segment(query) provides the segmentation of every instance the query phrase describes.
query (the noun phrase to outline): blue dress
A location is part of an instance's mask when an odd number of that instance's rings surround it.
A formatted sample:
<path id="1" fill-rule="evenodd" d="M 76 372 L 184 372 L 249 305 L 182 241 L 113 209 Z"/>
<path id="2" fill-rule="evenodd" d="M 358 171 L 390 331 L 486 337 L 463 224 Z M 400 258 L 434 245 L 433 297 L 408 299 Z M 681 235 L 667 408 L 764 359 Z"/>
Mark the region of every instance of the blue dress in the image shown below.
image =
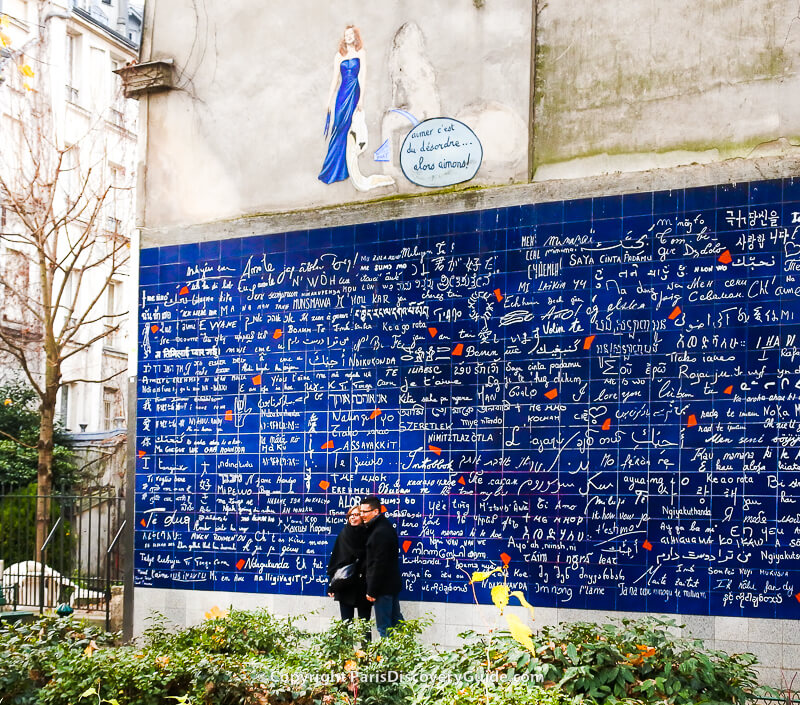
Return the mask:
<path id="1" fill-rule="evenodd" d="M 349 175 L 346 163 L 346 157 L 347 139 L 354 113 L 360 97 L 360 88 L 358 78 L 360 61 L 358 57 L 344 60 L 340 62 L 341 81 L 336 99 L 334 119 L 327 154 L 318 178 L 327 184 L 347 179 Z"/>

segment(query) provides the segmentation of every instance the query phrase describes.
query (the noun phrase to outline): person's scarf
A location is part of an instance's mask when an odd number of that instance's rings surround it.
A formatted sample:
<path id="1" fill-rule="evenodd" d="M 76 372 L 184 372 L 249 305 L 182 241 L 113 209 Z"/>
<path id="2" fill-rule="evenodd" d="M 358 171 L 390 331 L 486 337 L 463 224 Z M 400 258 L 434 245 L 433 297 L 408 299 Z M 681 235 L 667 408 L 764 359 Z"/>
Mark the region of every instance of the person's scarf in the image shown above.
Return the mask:
<path id="1" fill-rule="evenodd" d="M 366 533 L 364 525 L 353 526 L 348 523 L 343 528 L 338 537 L 337 554 L 334 566 L 334 570 L 358 560 L 363 563 L 366 549 Z"/>

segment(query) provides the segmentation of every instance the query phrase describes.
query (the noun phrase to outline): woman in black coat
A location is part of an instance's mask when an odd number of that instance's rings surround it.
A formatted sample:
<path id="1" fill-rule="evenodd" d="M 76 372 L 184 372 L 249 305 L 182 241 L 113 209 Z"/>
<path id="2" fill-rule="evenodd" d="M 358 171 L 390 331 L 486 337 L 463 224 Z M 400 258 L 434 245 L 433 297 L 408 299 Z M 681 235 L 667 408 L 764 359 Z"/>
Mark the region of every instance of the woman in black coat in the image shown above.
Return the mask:
<path id="1" fill-rule="evenodd" d="M 337 570 L 346 565 L 357 562 L 357 577 L 345 588 L 334 590 L 328 587 L 328 595 L 339 601 L 341 620 L 353 620 L 356 610 L 360 619 L 370 620 L 372 604 L 366 600 L 365 559 L 367 532 L 362 522 L 359 505 L 355 505 L 347 513 L 346 523 L 336 539 L 327 569 L 329 581 Z"/>

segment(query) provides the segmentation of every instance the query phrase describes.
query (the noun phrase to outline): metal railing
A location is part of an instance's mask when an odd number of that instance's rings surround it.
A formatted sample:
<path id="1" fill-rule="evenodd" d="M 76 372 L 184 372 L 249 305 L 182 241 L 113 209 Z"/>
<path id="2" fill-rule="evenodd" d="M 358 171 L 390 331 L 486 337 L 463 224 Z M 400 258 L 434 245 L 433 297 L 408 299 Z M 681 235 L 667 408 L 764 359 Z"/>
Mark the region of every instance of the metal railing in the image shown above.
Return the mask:
<path id="1" fill-rule="evenodd" d="M 112 488 L 98 488 L 83 492 L 58 492 L 45 496 L 49 509 L 48 534 L 40 550 L 36 551 L 36 508 L 39 497 L 33 487 L 10 489 L 0 487 L 0 584 L 10 607 L 44 612 L 64 604 L 85 612 L 105 613 L 107 629 L 109 625 L 113 585 L 122 585 L 123 571 L 120 541 L 124 525 L 124 499 Z"/>

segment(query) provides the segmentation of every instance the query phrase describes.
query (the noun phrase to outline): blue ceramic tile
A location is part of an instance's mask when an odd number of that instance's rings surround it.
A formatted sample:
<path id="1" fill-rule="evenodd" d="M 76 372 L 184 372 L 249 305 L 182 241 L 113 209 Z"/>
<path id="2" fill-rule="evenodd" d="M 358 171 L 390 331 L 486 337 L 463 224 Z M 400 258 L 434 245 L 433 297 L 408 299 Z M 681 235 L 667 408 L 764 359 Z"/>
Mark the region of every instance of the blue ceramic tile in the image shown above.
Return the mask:
<path id="1" fill-rule="evenodd" d="M 159 284 L 174 284 L 183 283 L 185 279 L 186 269 L 185 265 L 179 264 L 173 264 L 169 265 L 161 265 L 159 268 Z"/>
<path id="2" fill-rule="evenodd" d="M 775 204 L 779 204 L 782 199 L 783 186 L 781 180 L 772 180 L 750 184 L 749 195 L 749 205 Z"/>
<path id="3" fill-rule="evenodd" d="M 749 195 L 750 183 L 740 183 L 738 184 L 729 184 L 721 185 L 716 187 L 717 197 L 717 202 L 716 204 L 718 208 L 725 208 L 735 206 L 747 206 L 749 199 Z"/>
<path id="4" fill-rule="evenodd" d="M 140 250 L 140 266 L 145 267 L 158 265 L 159 261 L 159 252 L 158 248 L 148 248 Z"/>
<path id="5" fill-rule="evenodd" d="M 592 199 L 578 199 L 564 202 L 564 222 L 587 221 L 591 219 L 592 215 Z"/>
<path id="6" fill-rule="evenodd" d="M 607 197 L 596 198 L 592 200 L 592 215 L 595 220 L 613 218 L 619 218 L 622 214 L 622 196 L 609 196 Z"/>
<path id="7" fill-rule="evenodd" d="M 239 240 L 240 248 L 240 256 L 245 258 L 251 255 L 261 254 L 264 250 L 264 240 L 263 236 L 243 238 Z"/>
<path id="8" fill-rule="evenodd" d="M 242 252 L 242 245 L 243 239 L 234 239 L 224 240 L 221 242 L 220 249 L 221 259 L 225 262 L 229 262 L 240 259 Z M 182 256 L 181 260 L 186 261 L 186 258 Z"/>
<path id="9" fill-rule="evenodd" d="M 783 196 L 784 200 L 800 201 L 800 177 L 795 177 L 793 178 L 788 178 L 783 180 Z"/>
<path id="10" fill-rule="evenodd" d="M 523 224 L 522 220 L 523 206 L 512 206 L 504 209 L 507 215 L 506 222 L 506 227 L 511 228 L 519 227 Z"/>
<path id="11" fill-rule="evenodd" d="M 536 224 L 546 224 L 559 223 L 563 222 L 564 203 L 560 201 L 555 202 L 549 202 L 536 204 L 535 211 Z"/>
<path id="12" fill-rule="evenodd" d="M 140 267 L 139 274 L 139 285 L 142 287 L 147 287 L 159 283 L 159 268 L 156 266 Z"/>
<path id="13" fill-rule="evenodd" d="M 478 230 L 480 223 L 480 212 L 476 211 L 464 213 L 456 214 L 452 216 L 451 224 L 452 232 L 456 234 L 475 232 Z"/>
<path id="14" fill-rule="evenodd" d="M 655 192 L 653 195 L 653 212 L 655 215 L 664 214 L 671 214 L 682 213 L 684 209 L 685 193 L 681 188 L 676 190 Z"/>
<path id="15" fill-rule="evenodd" d="M 717 195 L 715 187 L 704 187 L 698 188 L 686 189 L 684 193 L 684 205 L 685 213 L 689 215 L 696 211 L 707 209 L 714 209 L 717 205 Z"/>
<path id="16" fill-rule="evenodd" d="M 653 212 L 653 193 L 644 193 L 628 194 L 623 196 L 622 205 L 622 214 L 626 217 L 632 216 L 651 215 Z"/>
<path id="17" fill-rule="evenodd" d="M 159 254 L 159 264 L 162 265 L 176 264 L 179 260 L 179 246 L 168 246 L 159 248 L 158 252 Z"/>
<path id="18" fill-rule="evenodd" d="M 219 240 L 215 241 L 199 242 L 199 254 L 198 256 L 200 261 L 216 261 L 220 259 L 221 244 Z"/>
<path id="19" fill-rule="evenodd" d="M 536 206 L 531 204 L 532 205 L 525 205 L 520 207 L 520 226 L 531 226 L 536 224 Z"/>

